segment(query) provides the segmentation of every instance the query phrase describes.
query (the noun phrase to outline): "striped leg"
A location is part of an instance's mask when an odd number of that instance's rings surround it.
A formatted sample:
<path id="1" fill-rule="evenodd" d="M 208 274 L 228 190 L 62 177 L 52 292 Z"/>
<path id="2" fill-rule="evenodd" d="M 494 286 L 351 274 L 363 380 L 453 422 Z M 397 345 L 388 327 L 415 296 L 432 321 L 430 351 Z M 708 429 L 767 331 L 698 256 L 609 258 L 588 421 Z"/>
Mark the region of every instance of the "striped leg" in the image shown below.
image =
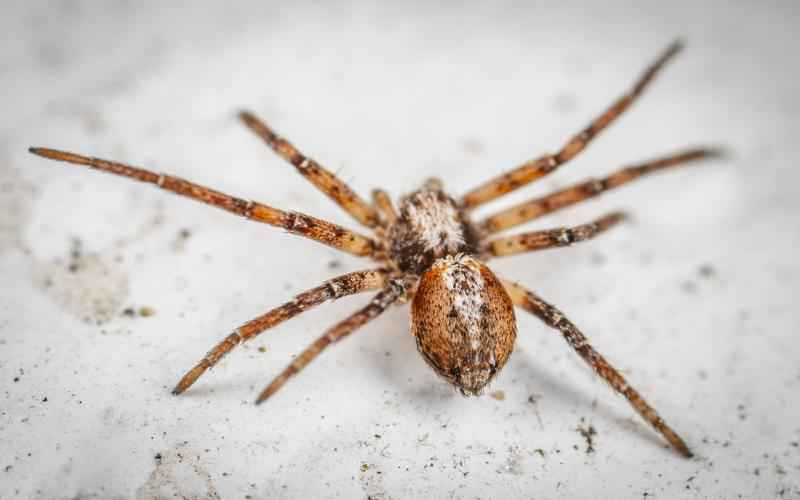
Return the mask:
<path id="1" fill-rule="evenodd" d="M 298 295 L 292 300 L 242 325 L 215 346 L 197 365 L 184 375 L 172 391 L 176 395 L 183 393 L 205 372 L 216 364 L 229 352 L 236 346 L 285 321 L 299 314 L 328 300 L 333 300 L 346 296 L 370 290 L 380 289 L 385 286 L 387 278 L 386 272 L 382 270 L 370 270 L 346 274 L 335 278 L 318 287 L 313 288 Z"/>
<path id="2" fill-rule="evenodd" d="M 297 171 L 358 221 L 364 225 L 371 228 L 377 226 L 379 222 L 378 214 L 375 208 L 362 199 L 348 186 L 329 171 L 312 159 L 305 156 L 290 143 L 278 135 L 263 122 L 250 112 L 244 111 L 239 114 L 241 120 L 275 152 L 295 167 Z"/>
<path id="3" fill-rule="evenodd" d="M 644 175 L 682 165 L 694 161 L 717 157 L 721 154 L 718 150 L 704 149 L 697 149 L 676 154 L 624 168 L 602 179 L 589 179 L 583 182 L 545 196 L 527 201 L 492 215 L 480 223 L 483 229 L 489 234 L 496 233 L 516 226 L 550 213 L 591 198 L 635 180 Z"/>
<path id="4" fill-rule="evenodd" d="M 512 255 L 520 253 L 570 245 L 577 242 L 592 238 L 617 224 L 625 218 L 625 214 L 618 212 L 607 215 L 591 223 L 568 228 L 562 228 L 530 232 L 491 240 L 486 245 L 491 255 L 498 257 Z"/>
<path id="5" fill-rule="evenodd" d="M 324 350 L 332 344 L 340 340 L 382 313 L 391 305 L 403 296 L 405 289 L 400 281 L 391 281 L 388 286 L 376 295 L 368 305 L 334 326 L 309 346 L 301 353 L 260 393 L 256 401 L 257 405 L 262 403 L 280 389 L 287 381 L 291 377 L 297 374 L 320 354 Z"/>
<path id="6" fill-rule="evenodd" d="M 586 128 L 567 142 L 558 153 L 544 156 L 530 161 L 493 179 L 469 192 L 462 198 L 462 203 L 465 208 L 472 208 L 483 204 L 519 188 L 550 173 L 579 154 L 596 136 L 627 110 L 630 105 L 637 99 L 648 85 L 667 62 L 682 49 L 681 41 L 675 41 L 662 54 L 641 76 L 627 94 L 620 98 Z"/>
<path id="7" fill-rule="evenodd" d="M 380 189 L 375 189 L 373 192 L 373 202 L 379 213 L 381 214 L 383 221 L 386 225 L 390 225 L 396 221 L 397 217 L 397 213 L 389 195 L 384 191 Z"/>
<path id="8" fill-rule="evenodd" d="M 563 313 L 543 300 L 531 291 L 525 289 L 519 285 L 504 281 L 503 284 L 515 305 L 536 316 L 546 324 L 560 332 L 568 343 L 595 372 L 610 384 L 613 389 L 624 396 L 638 413 L 645 420 L 668 441 L 673 448 L 687 458 L 692 457 L 692 453 L 684 442 L 664 421 L 658 414 L 609 362 L 591 346 L 583 333 L 565 317 Z"/>
<path id="9" fill-rule="evenodd" d="M 370 238 L 351 231 L 332 223 L 306 215 L 294 212 L 286 212 L 263 204 L 234 197 L 179 178 L 146 170 L 116 162 L 45 148 L 29 148 L 31 153 L 50 159 L 86 166 L 152 184 L 171 192 L 209 204 L 243 217 L 284 229 L 291 233 L 301 235 L 345 252 L 361 256 L 371 256 L 376 248 L 375 242 Z"/>

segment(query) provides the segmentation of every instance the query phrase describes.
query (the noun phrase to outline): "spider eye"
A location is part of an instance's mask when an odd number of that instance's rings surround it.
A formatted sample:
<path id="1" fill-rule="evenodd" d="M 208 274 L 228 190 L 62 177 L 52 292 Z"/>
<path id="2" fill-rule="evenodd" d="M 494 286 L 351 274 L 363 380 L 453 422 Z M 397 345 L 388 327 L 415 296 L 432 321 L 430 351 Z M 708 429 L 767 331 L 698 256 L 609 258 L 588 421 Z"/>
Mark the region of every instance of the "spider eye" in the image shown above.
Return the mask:
<path id="1" fill-rule="evenodd" d="M 422 276 L 412 304 L 412 332 L 416 339 L 418 349 L 430 366 L 441 376 L 461 390 L 465 394 L 478 394 L 503 366 L 511 353 L 516 335 L 516 326 L 513 304 L 500 282 L 488 267 L 473 257 L 460 256 L 450 256 L 437 260 Z"/>

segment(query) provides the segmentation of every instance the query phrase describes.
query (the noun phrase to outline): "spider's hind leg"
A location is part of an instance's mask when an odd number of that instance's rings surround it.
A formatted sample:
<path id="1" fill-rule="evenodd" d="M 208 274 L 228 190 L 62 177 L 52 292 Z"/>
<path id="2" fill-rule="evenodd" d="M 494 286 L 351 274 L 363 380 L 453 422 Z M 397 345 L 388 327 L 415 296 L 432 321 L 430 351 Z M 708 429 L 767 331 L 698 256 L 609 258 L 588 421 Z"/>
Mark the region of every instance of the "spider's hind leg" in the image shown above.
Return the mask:
<path id="1" fill-rule="evenodd" d="M 559 331 L 570 346 L 596 373 L 609 383 L 614 390 L 624 396 L 638 413 L 645 420 L 669 442 L 671 446 L 684 456 L 688 458 L 693 456 L 686 444 L 646 401 L 607 360 L 590 345 L 586 337 L 560 310 L 538 297 L 535 293 L 516 284 L 503 280 L 503 284 L 514 304 L 537 317 L 550 327 Z"/>
<path id="2" fill-rule="evenodd" d="M 384 312 L 388 307 L 402 298 L 405 293 L 405 287 L 399 280 L 390 281 L 388 286 L 376 295 L 368 305 L 331 328 L 303 351 L 261 392 L 256 400 L 257 405 L 262 403 L 280 389 L 290 378 L 298 373 L 310 363 L 324 350 L 332 344 L 340 340 Z"/>
<path id="3" fill-rule="evenodd" d="M 185 374 L 172 391 L 177 396 L 187 390 L 202 374 L 215 365 L 236 346 L 281 323 L 299 314 L 328 300 L 335 300 L 342 297 L 362 292 L 381 288 L 386 284 L 387 274 L 384 270 L 371 270 L 349 273 L 332 279 L 319 287 L 313 288 L 298 295 L 291 301 L 264 314 L 242 325 L 215 346 L 199 361 L 197 365 Z"/>

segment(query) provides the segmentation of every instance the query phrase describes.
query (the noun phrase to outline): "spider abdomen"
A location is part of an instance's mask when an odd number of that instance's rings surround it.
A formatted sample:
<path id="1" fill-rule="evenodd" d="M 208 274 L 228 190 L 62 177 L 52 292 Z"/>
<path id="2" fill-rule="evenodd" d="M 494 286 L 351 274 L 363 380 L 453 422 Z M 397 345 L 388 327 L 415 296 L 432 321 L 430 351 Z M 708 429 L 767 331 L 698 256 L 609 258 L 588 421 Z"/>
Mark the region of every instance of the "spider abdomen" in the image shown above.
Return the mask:
<path id="1" fill-rule="evenodd" d="M 505 364 L 512 350 L 516 336 L 516 325 L 513 305 L 502 285 L 488 267 L 473 257 L 467 255 L 445 256 L 437 261 L 422 275 L 412 305 L 412 332 L 415 337 L 418 349 L 430 366 L 440 375 L 466 395 L 478 395 Z"/>

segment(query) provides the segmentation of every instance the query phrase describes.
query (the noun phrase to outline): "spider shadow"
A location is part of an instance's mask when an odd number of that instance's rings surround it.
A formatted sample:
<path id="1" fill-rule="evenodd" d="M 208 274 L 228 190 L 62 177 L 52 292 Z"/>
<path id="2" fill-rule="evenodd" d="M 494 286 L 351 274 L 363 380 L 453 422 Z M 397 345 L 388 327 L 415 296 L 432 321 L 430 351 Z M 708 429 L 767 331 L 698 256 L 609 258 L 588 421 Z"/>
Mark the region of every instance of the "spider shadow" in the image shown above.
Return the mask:
<path id="1" fill-rule="evenodd" d="M 575 385 L 565 383 L 563 378 L 557 378 L 547 371 L 543 370 L 530 360 L 531 353 L 520 349 L 508 362 L 516 364 L 514 368 L 516 376 L 522 379 L 526 384 L 535 385 L 535 392 L 539 394 L 544 398 L 555 398 L 564 406 L 578 408 L 578 414 L 582 413 L 585 408 L 591 416 L 598 415 L 602 418 L 612 422 L 625 433 L 634 433 L 639 437 L 661 448 L 666 446 L 657 433 L 642 422 L 632 420 L 630 416 L 624 416 L 617 410 L 608 405 L 601 403 L 609 397 L 622 398 L 605 384 L 597 377 L 591 374 L 598 389 L 598 396 L 592 396 L 577 390 Z M 634 411 L 633 418 L 638 418 Z M 543 411 L 541 405 L 538 411 Z"/>
<path id="2" fill-rule="evenodd" d="M 519 338 L 518 343 L 504 370 L 495 381 L 495 385 L 512 383 L 519 384 L 551 401 L 557 401 L 559 407 L 586 409 L 587 418 L 596 416 L 612 422 L 625 433 L 634 433 L 639 437 L 661 447 L 665 446 L 658 434 L 643 423 L 636 421 L 636 414 L 625 416 L 610 405 L 601 402 L 613 397 L 621 398 L 591 373 L 598 391 L 596 395 L 583 392 L 563 377 L 554 376 L 552 371 L 541 368 L 533 359 L 534 353 L 525 346 L 519 345 Z M 371 372 L 381 377 L 388 387 L 395 388 L 401 397 L 437 411 L 445 411 L 454 408 L 454 403 L 464 399 L 460 393 L 433 373 L 418 353 L 413 338 L 399 320 L 389 320 L 385 324 L 380 346 L 392 354 L 387 357 L 363 354 Z M 396 311 L 386 319 L 390 319 L 396 314 L 408 314 L 404 311 Z M 576 377 L 585 375 L 576 370 Z"/>

